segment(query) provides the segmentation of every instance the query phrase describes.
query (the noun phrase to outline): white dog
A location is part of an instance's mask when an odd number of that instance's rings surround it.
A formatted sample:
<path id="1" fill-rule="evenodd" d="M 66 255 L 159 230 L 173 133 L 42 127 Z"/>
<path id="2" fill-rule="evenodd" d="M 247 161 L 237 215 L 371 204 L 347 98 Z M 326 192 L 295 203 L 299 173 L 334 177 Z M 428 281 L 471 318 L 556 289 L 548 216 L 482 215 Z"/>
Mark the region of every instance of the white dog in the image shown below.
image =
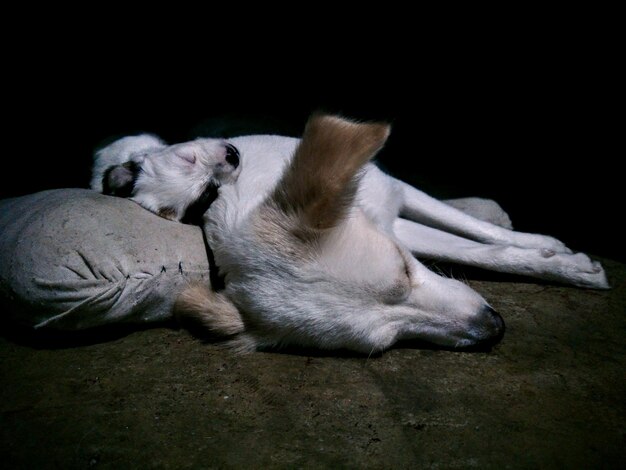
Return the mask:
<path id="1" fill-rule="evenodd" d="M 417 261 L 414 256 L 459 263 L 509 273 L 515 273 L 591 288 L 609 287 L 602 266 L 582 254 L 573 254 L 558 240 L 545 236 L 515 232 L 473 217 L 387 175 L 368 162 L 384 144 L 389 132 L 388 125 L 355 123 L 338 117 L 318 115 L 310 119 L 301 140 L 277 136 L 244 136 L 225 141 L 204 139 L 168 147 L 152 137 L 138 136 L 121 145 L 119 141 L 97 154 L 93 187 L 99 189 L 101 180 L 109 193 L 126 194 L 149 210 L 176 220 L 190 219 L 187 213 L 202 199 L 202 210 L 217 196 L 204 216 L 204 229 L 220 270 L 225 277 L 225 289 L 217 294 L 205 286 L 193 286 L 178 299 L 178 314 L 200 320 L 209 330 L 231 337 L 232 344 L 242 349 L 293 344 L 328 349 L 345 348 L 367 353 L 384 350 L 400 339 L 420 339 L 448 347 L 464 347 L 495 343 L 505 331 L 502 319 L 477 292 L 461 282 L 434 274 Z"/>
<path id="2" fill-rule="evenodd" d="M 202 139 L 182 144 L 168 146 L 155 136 L 149 135 L 140 135 L 121 138 L 95 153 L 91 185 L 92 189 L 108 194 L 123 197 L 130 197 L 145 208 L 163 217 L 173 220 L 185 222 L 199 222 L 204 212 L 216 195 L 217 188 L 222 184 L 235 182 L 240 171 L 238 150 L 233 146 L 221 140 Z"/>

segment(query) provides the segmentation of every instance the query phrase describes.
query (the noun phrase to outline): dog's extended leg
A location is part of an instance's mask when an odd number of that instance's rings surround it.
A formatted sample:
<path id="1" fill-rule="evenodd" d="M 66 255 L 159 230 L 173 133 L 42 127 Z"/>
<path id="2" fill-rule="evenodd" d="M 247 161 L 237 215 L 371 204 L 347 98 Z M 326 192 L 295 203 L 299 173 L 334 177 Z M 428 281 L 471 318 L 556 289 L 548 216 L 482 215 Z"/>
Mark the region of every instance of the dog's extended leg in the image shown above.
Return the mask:
<path id="1" fill-rule="evenodd" d="M 560 253 L 572 253 L 569 249 L 561 242 L 552 237 L 542 235 L 517 232 L 477 219 L 426 194 L 403 182 L 398 181 L 403 194 L 403 205 L 401 209 L 401 215 L 406 218 L 423 224 L 485 243 L 500 245 L 508 245 L 526 248 L 535 248 L 548 250 Z"/>
<path id="2" fill-rule="evenodd" d="M 507 273 L 518 274 L 590 288 L 609 288 L 604 271 L 600 263 L 592 261 L 582 253 L 576 254 L 556 253 L 549 249 L 525 248 L 484 244 L 403 219 L 396 219 L 393 229 L 396 236 L 414 255 L 418 257 L 457 263 Z"/>

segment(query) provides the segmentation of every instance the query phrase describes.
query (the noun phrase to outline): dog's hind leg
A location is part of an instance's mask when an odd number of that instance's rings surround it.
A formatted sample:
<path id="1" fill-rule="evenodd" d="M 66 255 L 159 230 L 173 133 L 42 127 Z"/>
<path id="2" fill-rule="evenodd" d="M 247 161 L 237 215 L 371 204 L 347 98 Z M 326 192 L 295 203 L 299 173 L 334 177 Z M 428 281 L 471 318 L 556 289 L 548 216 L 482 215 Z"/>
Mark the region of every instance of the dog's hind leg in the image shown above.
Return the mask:
<path id="1" fill-rule="evenodd" d="M 552 237 L 542 235 L 517 232 L 477 219 L 426 194 L 403 182 L 396 180 L 402 192 L 402 205 L 400 211 L 401 216 L 410 220 L 432 227 L 485 243 L 500 245 L 508 245 L 526 248 L 535 248 L 548 250 L 559 253 L 572 253 L 569 249 L 561 242 Z"/>
<path id="2" fill-rule="evenodd" d="M 527 248 L 484 244 L 403 219 L 397 219 L 393 225 L 394 234 L 401 243 L 417 257 L 456 263 L 507 273 L 517 274 L 589 288 L 609 288 L 604 271 L 600 263 L 592 261 L 582 253 L 576 254 L 556 253 L 550 249 Z"/>
<path id="3" fill-rule="evenodd" d="M 474 197 L 462 198 L 441 200 L 446 204 L 460 210 L 466 214 L 483 221 L 491 223 L 507 229 L 512 230 L 513 228 L 511 220 L 509 216 L 496 201 L 489 199 Z"/>

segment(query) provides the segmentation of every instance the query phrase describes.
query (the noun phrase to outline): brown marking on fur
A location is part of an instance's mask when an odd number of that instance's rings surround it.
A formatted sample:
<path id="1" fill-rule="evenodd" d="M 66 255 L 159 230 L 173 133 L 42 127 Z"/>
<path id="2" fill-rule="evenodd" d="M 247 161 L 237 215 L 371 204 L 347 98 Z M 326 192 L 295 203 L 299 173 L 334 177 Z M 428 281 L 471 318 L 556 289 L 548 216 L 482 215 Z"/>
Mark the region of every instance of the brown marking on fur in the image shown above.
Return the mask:
<path id="1" fill-rule="evenodd" d="M 286 214 L 279 209 L 275 204 L 267 204 L 261 208 L 254 218 L 255 233 L 260 239 L 263 246 L 271 249 L 280 254 L 281 256 L 295 260 L 304 261 L 310 259 L 313 252 L 311 248 L 315 247 L 315 242 L 319 237 L 319 231 L 303 226 L 298 217 L 294 214 Z"/>
<path id="2" fill-rule="evenodd" d="M 177 220 L 177 214 L 176 210 L 170 207 L 162 207 L 157 211 L 157 215 L 166 219 L 171 220 Z"/>
<path id="3" fill-rule="evenodd" d="M 231 336 L 243 332 L 245 328 L 241 315 L 233 303 L 222 294 L 214 292 L 201 283 L 193 284 L 182 292 L 175 302 L 174 313 L 181 323 L 191 323 L 191 326 L 199 326 L 204 330 L 217 337 Z"/>
<path id="4" fill-rule="evenodd" d="M 352 206 L 358 184 L 358 172 L 383 146 L 390 132 L 390 125 L 378 123 L 358 123 L 338 117 L 326 115 L 314 115 L 308 121 L 301 141 L 288 168 L 269 201 L 277 206 L 284 213 L 296 213 L 300 221 L 300 225 L 315 230 L 323 230 L 335 226 L 345 215 L 348 209 Z"/>

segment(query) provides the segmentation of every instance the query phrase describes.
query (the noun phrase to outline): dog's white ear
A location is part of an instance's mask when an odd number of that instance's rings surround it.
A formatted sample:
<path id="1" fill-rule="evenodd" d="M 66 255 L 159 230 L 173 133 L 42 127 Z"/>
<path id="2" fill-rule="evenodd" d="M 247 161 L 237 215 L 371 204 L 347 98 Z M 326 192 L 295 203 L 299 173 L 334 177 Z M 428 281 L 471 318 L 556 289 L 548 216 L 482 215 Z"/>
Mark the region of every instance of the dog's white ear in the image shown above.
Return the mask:
<path id="1" fill-rule="evenodd" d="M 307 123 L 302 139 L 287 170 L 275 190 L 270 199 L 284 213 L 296 215 L 303 226 L 315 230 L 321 230 L 333 227 L 342 219 L 353 204 L 358 184 L 358 172 L 383 146 L 390 132 L 390 125 L 382 123 L 358 123 L 340 117 L 316 114 L 312 116 Z"/>
<path id="2" fill-rule="evenodd" d="M 132 161 L 129 161 L 122 164 L 109 167 L 104 173 L 102 181 L 102 190 L 103 194 L 111 195 L 121 197 L 131 197 L 140 168 L 138 164 Z"/>

